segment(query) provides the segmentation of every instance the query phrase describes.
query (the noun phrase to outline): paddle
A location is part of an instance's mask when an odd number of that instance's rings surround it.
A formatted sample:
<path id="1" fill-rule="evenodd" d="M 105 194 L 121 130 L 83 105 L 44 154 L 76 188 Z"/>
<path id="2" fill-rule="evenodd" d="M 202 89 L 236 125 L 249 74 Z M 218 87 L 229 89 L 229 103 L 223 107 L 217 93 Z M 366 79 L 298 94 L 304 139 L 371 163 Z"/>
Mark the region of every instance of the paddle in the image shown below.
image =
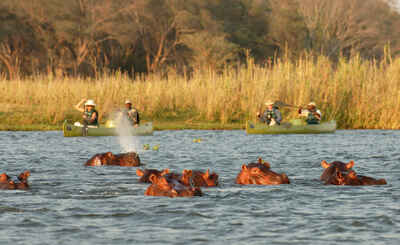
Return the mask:
<path id="1" fill-rule="evenodd" d="M 299 108 L 299 106 L 288 104 L 282 101 L 275 101 L 274 105 L 278 107 L 286 107 Z"/>

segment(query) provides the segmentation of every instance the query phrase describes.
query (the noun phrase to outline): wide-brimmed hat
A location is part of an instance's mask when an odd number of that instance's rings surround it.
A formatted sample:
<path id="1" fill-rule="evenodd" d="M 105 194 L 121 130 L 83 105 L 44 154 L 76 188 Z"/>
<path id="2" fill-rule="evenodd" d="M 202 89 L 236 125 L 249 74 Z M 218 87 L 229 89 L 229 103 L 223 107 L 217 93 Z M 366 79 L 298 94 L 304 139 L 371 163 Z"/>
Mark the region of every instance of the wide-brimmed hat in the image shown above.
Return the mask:
<path id="1" fill-rule="evenodd" d="M 86 101 L 85 106 L 96 106 L 95 102 L 93 102 L 95 101 L 90 99 Z"/>
<path id="2" fill-rule="evenodd" d="M 127 100 L 126 99 L 125 104 L 131 104 L 133 103 L 129 100 Z"/>
<path id="3" fill-rule="evenodd" d="M 308 106 L 316 106 L 316 103 L 315 102 L 312 102 L 308 103 Z"/>
<path id="4" fill-rule="evenodd" d="M 265 102 L 265 105 L 269 106 L 270 105 L 274 105 L 274 102 L 272 101 L 269 101 Z"/>

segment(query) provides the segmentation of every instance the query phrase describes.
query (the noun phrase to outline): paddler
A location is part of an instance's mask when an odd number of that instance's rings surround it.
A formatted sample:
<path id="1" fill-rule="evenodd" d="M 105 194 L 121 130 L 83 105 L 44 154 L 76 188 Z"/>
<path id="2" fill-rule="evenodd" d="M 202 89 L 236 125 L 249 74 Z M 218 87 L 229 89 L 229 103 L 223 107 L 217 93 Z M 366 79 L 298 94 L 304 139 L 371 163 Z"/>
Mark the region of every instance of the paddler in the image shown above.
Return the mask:
<path id="1" fill-rule="evenodd" d="M 267 108 L 261 116 L 260 112 L 257 112 L 257 117 L 258 117 L 260 122 L 266 123 L 267 125 L 272 126 L 276 124 L 280 125 L 282 118 L 281 114 L 278 107 L 276 106 L 274 106 L 274 102 L 272 101 L 268 101 L 264 104 L 268 107 Z"/>
<path id="2" fill-rule="evenodd" d="M 75 109 L 76 109 L 84 114 L 82 115 L 83 119 L 83 122 L 85 126 L 98 126 L 98 117 L 99 115 L 97 111 L 95 108 L 96 105 L 94 101 L 90 99 L 82 99 L 76 106 L 75 104 Z M 82 109 L 82 103 L 85 102 L 85 103 Z"/>
<path id="3" fill-rule="evenodd" d="M 136 127 L 139 126 L 140 120 L 139 113 L 137 109 L 133 107 L 132 108 L 132 103 L 130 100 L 126 100 L 125 103 L 125 107 L 122 112 L 122 114 L 123 112 L 130 123 L 132 125 Z"/>
<path id="4" fill-rule="evenodd" d="M 318 108 L 317 110 L 316 103 L 314 102 L 310 102 L 307 106 L 306 110 L 301 107 L 299 108 L 298 112 L 302 117 L 306 117 L 306 120 L 307 124 L 319 124 L 321 120 L 322 115 L 320 110 Z"/>

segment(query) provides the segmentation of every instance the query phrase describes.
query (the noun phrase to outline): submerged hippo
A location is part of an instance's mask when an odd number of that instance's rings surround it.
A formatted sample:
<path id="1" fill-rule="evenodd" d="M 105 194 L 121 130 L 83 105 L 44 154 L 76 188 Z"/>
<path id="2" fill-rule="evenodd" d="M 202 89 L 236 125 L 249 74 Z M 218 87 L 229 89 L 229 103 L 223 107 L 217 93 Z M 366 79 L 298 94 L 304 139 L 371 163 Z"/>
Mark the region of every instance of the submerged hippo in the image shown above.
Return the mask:
<path id="1" fill-rule="evenodd" d="M 371 177 L 359 175 L 351 168 L 354 166 L 354 161 L 350 161 L 348 164 L 341 162 L 337 161 L 330 163 L 325 162 L 327 161 L 322 161 L 321 164 L 325 169 L 321 176 L 321 180 L 323 180 L 326 185 L 349 185 L 353 186 L 366 185 L 383 185 L 387 184 L 386 179 L 375 179 Z"/>
<path id="2" fill-rule="evenodd" d="M 201 196 L 202 194 L 200 188 L 196 187 L 187 186 L 183 184 L 178 180 L 174 178 L 168 177 L 168 175 L 158 176 L 152 173 L 149 178 L 149 179 L 152 184 L 149 186 L 145 192 L 145 195 L 154 196 L 180 197 L 186 197 Z"/>
<path id="3" fill-rule="evenodd" d="M 0 174 L 0 189 L 7 189 L 12 190 L 17 189 L 24 190 L 29 189 L 28 178 L 30 176 L 30 172 L 29 171 L 25 171 L 18 176 L 18 180 L 20 181 L 14 181 L 5 173 Z"/>
<path id="4" fill-rule="evenodd" d="M 213 187 L 218 186 L 218 176 L 219 175 L 214 172 L 210 174 L 209 168 L 206 172 L 199 171 L 197 170 L 185 170 L 187 169 L 183 170 L 183 171 L 181 179 L 182 183 L 188 186 L 191 185 L 195 187 Z"/>
<path id="5" fill-rule="evenodd" d="M 137 153 L 133 152 L 118 154 L 114 155 L 114 154 L 110 152 L 108 152 L 104 153 L 96 154 L 85 163 L 85 166 L 95 166 L 110 165 L 125 166 L 130 167 L 135 166 L 139 166 L 140 164 L 140 159 Z"/>
<path id="6" fill-rule="evenodd" d="M 140 170 L 142 169 L 137 169 L 136 172 L 136 174 L 140 177 L 139 182 L 146 183 L 151 183 L 150 179 L 149 178 L 152 174 L 156 175 L 158 177 L 165 175 L 169 173 L 169 169 L 165 169 L 160 171 L 155 169 L 148 169 Z"/>
<path id="7" fill-rule="evenodd" d="M 279 174 L 274 172 L 270 170 L 270 164 L 266 162 L 263 162 L 261 158 L 259 158 L 257 163 L 250 163 L 247 165 L 242 165 L 241 172 L 237 175 L 236 182 L 238 184 L 246 185 L 250 184 L 265 185 L 270 185 L 289 184 L 290 182 L 286 174 Z"/>

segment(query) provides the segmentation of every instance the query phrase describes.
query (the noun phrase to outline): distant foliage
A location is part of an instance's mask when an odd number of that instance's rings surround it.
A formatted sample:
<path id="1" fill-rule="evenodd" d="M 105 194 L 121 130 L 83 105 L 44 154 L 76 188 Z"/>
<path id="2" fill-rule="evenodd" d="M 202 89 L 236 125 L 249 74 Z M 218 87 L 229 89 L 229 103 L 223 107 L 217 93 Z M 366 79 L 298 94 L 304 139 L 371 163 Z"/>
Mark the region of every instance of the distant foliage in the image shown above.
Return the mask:
<path id="1" fill-rule="evenodd" d="M 228 65 L 245 63 L 248 56 L 253 57 L 256 64 L 265 64 L 280 57 L 298 58 L 305 54 L 323 55 L 337 63 L 341 57 L 350 57 L 352 52 L 360 54 L 363 59 L 381 59 L 384 55 L 384 45 L 390 45 L 390 56 L 397 56 L 400 51 L 400 13 L 393 8 L 393 2 L 384 0 L 200 0 L 31 0 L 0 0 L 0 74 L 9 79 L 36 74 L 51 74 L 55 76 L 71 76 L 98 77 L 102 74 L 123 71 L 133 75 L 143 73 L 153 73 L 166 74 L 172 70 L 181 75 L 191 75 L 195 69 L 208 69 L 220 71 Z"/>

